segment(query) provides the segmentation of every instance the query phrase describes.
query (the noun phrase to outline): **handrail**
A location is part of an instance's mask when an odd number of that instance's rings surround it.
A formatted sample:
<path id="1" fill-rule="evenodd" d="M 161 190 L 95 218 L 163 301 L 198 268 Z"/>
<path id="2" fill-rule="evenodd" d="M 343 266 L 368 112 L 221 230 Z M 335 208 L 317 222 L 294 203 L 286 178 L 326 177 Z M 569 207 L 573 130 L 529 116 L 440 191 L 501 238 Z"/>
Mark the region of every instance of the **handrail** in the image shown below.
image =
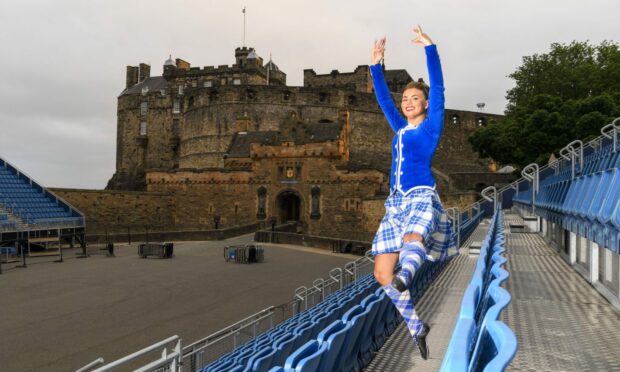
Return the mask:
<path id="1" fill-rule="evenodd" d="M 521 173 L 523 177 L 524 178 L 529 181 L 533 183 L 533 187 L 532 187 L 534 194 L 538 192 L 539 188 L 539 179 L 540 169 L 537 163 L 531 163 L 524 168 Z"/>
<path id="2" fill-rule="evenodd" d="M 222 334 L 226 334 L 247 322 L 250 320 L 260 319 L 266 314 L 274 313 L 274 306 L 270 306 L 233 324 L 219 331 L 208 336 L 198 340 L 184 347 L 184 350 L 187 350 L 196 346 L 196 345 L 206 343 L 210 339 L 220 336 Z"/>
<path id="3" fill-rule="evenodd" d="M 168 344 L 174 341 L 181 340 L 177 334 L 166 339 L 133 353 L 119 359 L 94 370 L 91 372 L 100 372 L 107 371 L 111 369 L 122 365 L 137 357 L 144 355 L 150 352 Z"/>
<path id="4" fill-rule="evenodd" d="M 319 292 L 321 293 L 321 298 L 324 299 L 324 292 L 325 280 L 322 278 L 318 278 L 314 280 L 312 284 L 315 289 Z"/>
<path id="5" fill-rule="evenodd" d="M 566 159 L 571 161 L 572 178 L 576 177 L 575 176 L 575 158 L 579 158 L 579 170 L 581 171 L 583 168 L 583 142 L 580 140 L 574 140 L 565 146 L 561 151 L 564 150 L 570 154 L 570 159 Z M 573 146 L 578 144 L 578 147 Z M 594 142 L 597 143 L 599 142 Z"/>
<path id="6" fill-rule="evenodd" d="M 461 215 L 460 211 L 458 207 L 453 207 L 451 208 L 446 208 L 445 211 L 448 216 L 453 222 L 453 226 L 456 233 L 457 234 L 456 239 L 457 242 L 456 247 L 457 252 L 459 251 L 460 245 L 460 233 L 461 219 Z"/>
<path id="7" fill-rule="evenodd" d="M 606 125 L 601 128 L 601 134 L 607 138 L 609 139 L 613 139 L 613 151 L 615 152 L 617 149 L 617 133 L 620 132 L 620 116 L 612 121 L 612 123 Z M 608 128 L 609 128 L 611 127 L 612 131 L 611 129 L 612 134 L 611 135 L 607 134 Z M 619 124 L 616 123 L 618 122 Z"/>
<path id="8" fill-rule="evenodd" d="M 180 338 L 174 348 L 174 351 L 168 354 L 166 348 L 162 352 L 161 359 L 156 360 L 146 365 L 134 370 L 134 372 L 150 372 L 156 370 L 165 370 L 173 372 L 178 371 L 181 364 L 182 353 L 181 348 L 181 342 Z M 165 368 L 167 364 L 170 368 Z"/>
<path id="9" fill-rule="evenodd" d="M 344 288 L 343 287 L 343 280 L 342 269 L 340 268 L 335 268 L 329 271 L 329 277 L 335 281 L 339 282 L 340 289 Z"/>
<path id="10" fill-rule="evenodd" d="M 493 207 L 494 212 L 494 214 L 497 209 L 497 204 L 498 194 L 497 189 L 493 186 L 489 186 L 484 189 L 481 192 L 482 197 L 486 200 L 494 203 L 494 209 Z M 492 194 L 492 198 L 488 195 L 490 191 L 494 194 Z"/>
<path id="11" fill-rule="evenodd" d="M 104 363 L 104 359 L 101 357 L 100 357 L 95 360 L 84 366 L 75 371 L 76 372 L 85 372 L 98 365 Z"/>

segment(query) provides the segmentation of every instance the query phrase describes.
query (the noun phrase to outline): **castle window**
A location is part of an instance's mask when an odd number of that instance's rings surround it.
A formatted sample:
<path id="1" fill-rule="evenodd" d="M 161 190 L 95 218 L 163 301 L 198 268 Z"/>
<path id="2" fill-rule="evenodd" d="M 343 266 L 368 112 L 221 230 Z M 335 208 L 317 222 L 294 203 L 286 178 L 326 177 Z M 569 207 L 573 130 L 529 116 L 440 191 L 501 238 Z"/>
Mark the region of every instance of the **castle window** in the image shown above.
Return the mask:
<path id="1" fill-rule="evenodd" d="M 453 125 L 457 125 L 460 124 L 460 120 L 459 116 L 455 114 L 455 115 L 452 116 L 451 121 Z"/>
<path id="2" fill-rule="evenodd" d="M 160 92 L 161 96 L 165 96 L 166 95 L 166 91 L 165 89 L 161 89 Z"/>
<path id="3" fill-rule="evenodd" d="M 143 96 L 147 95 L 148 91 L 149 93 L 149 88 L 150 87 L 146 86 L 141 89 L 141 93 Z"/>
<path id="4" fill-rule="evenodd" d="M 233 85 L 241 85 L 241 80 L 242 79 L 237 78 L 233 79 Z"/>
<path id="5" fill-rule="evenodd" d="M 349 95 L 347 99 L 348 105 L 355 105 L 357 102 L 357 98 L 353 95 Z"/>
<path id="6" fill-rule="evenodd" d="M 190 96 L 188 100 L 188 107 L 193 107 L 194 103 L 194 97 L 192 96 Z"/>
<path id="7" fill-rule="evenodd" d="M 179 119 L 173 119 L 172 126 L 171 125 L 172 134 L 174 137 L 178 137 L 179 135 L 180 130 L 179 123 Z"/>
<path id="8" fill-rule="evenodd" d="M 258 202 L 257 219 L 265 219 L 266 217 L 266 199 L 267 191 L 265 187 L 262 186 L 258 188 L 257 192 Z"/>
<path id="9" fill-rule="evenodd" d="M 321 216 L 320 211 L 320 189 L 318 186 L 314 186 L 311 190 L 311 218 L 314 219 L 320 219 Z"/>
<path id="10" fill-rule="evenodd" d="M 203 83 L 203 85 L 205 88 L 209 88 L 213 86 L 213 81 L 209 80 Z"/>
<path id="11" fill-rule="evenodd" d="M 326 102 L 328 98 L 328 94 L 324 92 L 320 92 L 322 93 L 319 93 L 319 101 L 322 102 Z"/>
<path id="12" fill-rule="evenodd" d="M 486 118 L 478 118 L 476 122 L 478 127 L 482 127 L 486 126 L 487 123 Z"/>
<path id="13" fill-rule="evenodd" d="M 148 103 L 146 102 L 142 102 L 140 106 L 140 114 L 142 115 L 146 115 L 148 111 Z"/>
<path id="14" fill-rule="evenodd" d="M 227 83 L 227 78 L 222 78 L 221 81 L 221 85 L 226 85 Z"/>
<path id="15" fill-rule="evenodd" d="M 283 100 L 287 101 L 289 100 L 291 96 L 291 92 L 290 91 L 287 91 L 283 92 Z"/>
<path id="16" fill-rule="evenodd" d="M 141 136 L 146 136 L 147 134 L 147 122 L 144 121 L 140 123 L 139 134 Z"/>
<path id="17" fill-rule="evenodd" d="M 254 100 L 256 97 L 256 92 L 253 90 L 249 89 L 246 91 L 246 95 L 247 99 L 252 100 Z"/>
<path id="18" fill-rule="evenodd" d="M 193 88 L 197 87 L 197 81 L 193 80 L 195 81 L 192 81 L 191 85 L 193 86 L 191 87 L 195 87 Z"/>
<path id="19" fill-rule="evenodd" d="M 180 113 L 180 100 L 176 98 L 173 104 L 173 113 L 176 114 Z"/>
<path id="20" fill-rule="evenodd" d="M 184 93 L 184 87 L 183 85 L 179 85 L 178 88 L 178 93 L 179 95 L 183 95 Z"/>
<path id="21" fill-rule="evenodd" d="M 209 101 L 214 101 L 218 100 L 219 96 L 217 91 L 213 91 L 209 93 Z"/>

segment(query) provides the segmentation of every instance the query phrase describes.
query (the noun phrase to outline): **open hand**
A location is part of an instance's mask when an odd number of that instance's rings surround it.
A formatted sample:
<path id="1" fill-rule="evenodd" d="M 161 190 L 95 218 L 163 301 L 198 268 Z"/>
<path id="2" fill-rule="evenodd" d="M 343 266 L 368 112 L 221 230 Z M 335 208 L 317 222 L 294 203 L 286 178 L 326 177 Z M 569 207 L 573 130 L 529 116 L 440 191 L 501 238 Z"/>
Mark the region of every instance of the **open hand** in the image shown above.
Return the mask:
<path id="1" fill-rule="evenodd" d="M 377 40 L 375 40 L 372 50 L 371 55 L 371 61 L 373 65 L 380 63 L 383 58 L 384 58 L 385 46 L 386 38 L 384 37 Z"/>
<path id="2" fill-rule="evenodd" d="M 422 31 L 421 27 L 418 24 L 413 30 L 417 35 L 416 39 L 412 40 L 413 43 L 417 45 L 425 46 L 432 45 L 433 43 L 429 36 Z"/>

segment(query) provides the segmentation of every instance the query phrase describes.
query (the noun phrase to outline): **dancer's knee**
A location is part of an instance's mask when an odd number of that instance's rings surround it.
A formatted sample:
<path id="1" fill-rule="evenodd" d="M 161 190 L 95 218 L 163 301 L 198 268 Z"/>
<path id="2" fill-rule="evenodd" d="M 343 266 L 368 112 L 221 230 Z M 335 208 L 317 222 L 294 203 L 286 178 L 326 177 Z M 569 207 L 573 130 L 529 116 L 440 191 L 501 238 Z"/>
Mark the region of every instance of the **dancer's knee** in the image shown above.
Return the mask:
<path id="1" fill-rule="evenodd" d="M 374 272 L 374 276 L 378 283 L 382 286 L 387 286 L 385 285 L 391 284 L 393 277 L 393 269 L 391 273 L 389 270 L 387 270 L 375 267 Z"/>

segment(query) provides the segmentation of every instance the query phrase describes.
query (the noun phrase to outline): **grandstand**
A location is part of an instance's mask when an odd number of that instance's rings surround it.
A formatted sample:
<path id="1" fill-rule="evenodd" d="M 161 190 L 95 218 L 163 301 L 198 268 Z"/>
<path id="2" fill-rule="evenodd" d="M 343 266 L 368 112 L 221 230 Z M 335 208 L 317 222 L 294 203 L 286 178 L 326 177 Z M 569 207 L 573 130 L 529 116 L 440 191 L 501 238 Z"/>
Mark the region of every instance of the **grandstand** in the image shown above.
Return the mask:
<path id="1" fill-rule="evenodd" d="M 155 350 L 161 355 L 140 370 L 225 371 L 400 371 L 415 370 L 471 371 L 534 370 L 620 370 L 620 361 L 614 348 L 620 341 L 620 267 L 619 263 L 620 203 L 620 146 L 618 142 L 620 118 L 601 129 L 602 135 L 586 144 L 575 140 L 561 150 L 559 159 L 543 167 L 533 164 L 524 169 L 520 180 L 501 188 L 489 187 L 482 191 L 483 198 L 465 211 L 449 210 L 461 249 L 440 262 L 426 262 L 417 274 L 410 290 L 424 320 L 434 325 L 429 336 L 430 356 L 428 361 L 421 360 L 395 310 L 371 275 L 372 258 L 367 256 L 330 272 L 329 278 L 316 280 L 311 287 L 296 289 L 293 300 L 293 315 L 279 324 L 272 324 L 261 334 L 256 333 L 219 355 L 210 352 L 211 341 L 242 334 L 266 319 L 260 314 L 212 337 L 184 347 L 177 335 L 112 363 L 97 367 L 104 362 L 98 359 L 81 370 L 107 371 Z"/>
<path id="2" fill-rule="evenodd" d="M 9 261 L 9 256 L 21 256 L 25 265 L 27 255 L 31 255 L 31 244 L 35 243 L 48 248 L 50 243 L 57 244 L 59 253 L 62 242 L 85 244 L 84 239 L 85 219 L 82 213 L 32 179 L 26 174 L 0 157 L 0 252 L 7 257 L 5 261 Z"/>

